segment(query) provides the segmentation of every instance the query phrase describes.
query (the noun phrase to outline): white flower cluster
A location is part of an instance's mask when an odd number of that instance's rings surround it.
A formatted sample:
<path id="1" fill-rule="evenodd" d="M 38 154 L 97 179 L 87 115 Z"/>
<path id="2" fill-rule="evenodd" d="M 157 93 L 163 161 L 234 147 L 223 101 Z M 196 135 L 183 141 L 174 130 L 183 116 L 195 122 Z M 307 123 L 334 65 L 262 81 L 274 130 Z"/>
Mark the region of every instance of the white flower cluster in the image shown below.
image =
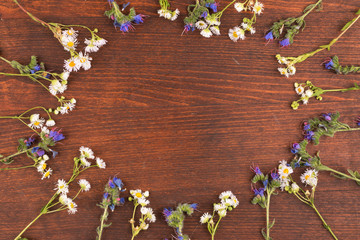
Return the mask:
<path id="1" fill-rule="evenodd" d="M 296 71 L 296 70 L 295 66 L 291 65 L 289 61 L 284 57 L 282 57 L 279 55 L 277 55 L 278 63 L 284 65 L 286 65 L 286 67 L 279 67 L 278 70 L 280 73 L 280 74 L 285 76 L 288 77 L 292 75 L 295 75 Z"/>
<path id="2" fill-rule="evenodd" d="M 72 100 L 64 100 L 62 101 L 62 105 L 58 107 L 54 110 L 54 114 L 56 114 L 56 115 L 60 113 L 61 114 L 66 114 L 73 110 L 75 107 L 76 103 L 76 99 L 74 98 L 70 99 Z"/>
<path id="3" fill-rule="evenodd" d="M 197 29 L 201 30 L 200 34 L 204 37 L 207 38 L 209 38 L 214 35 L 220 35 L 220 31 L 219 27 L 221 23 L 219 19 L 216 15 L 212 14 L 213 15 L 208 15 L 205 19 L 205 21 L 201 20 L 197 21 L 195 25 Z"/>
<path id="4" fill-rule="evenodd" d="M 97 157 L 95 158 L 93 151 L 89 148 L 87 147 L 81 146 L 79 150 L 80 152 L 80 156 L 79 158 L 81 166 L 85 168 L 86 167 L 90 167 L 91 165 L 90 161 L 89 160 L 95 159 L 96 161 L 96 166 L 102 169 L 104 169 L 106 168 L 106 164 L 101 158 Z"/>
<path id="5" fill-rule="evenodd" d="M 40 117 L 40 115 L 38 114 L 32 114 L 29 119 L 30 121 L 31 122 L 27 125 L 31 128 L 34 129 L 42 129 L 46 124 L 47 127 L 51 127 L 55 125 L 55 121 L 53 119 L 49 119 L 45 122 L 45 119 Z M 43 124 L 45 123 L 45 125 Z"/>
<path id="6" fill-rule="evenodd" d="M 48 168 L 47 168 L 48 166 L 47 161 L 49 160 L 49 156 L 45 154 L 43 155 L 37 159 L 39 161 L 37 165 L 36 166 L 37 170 L 42 176 L 41 180 L 45 179 L 46 178 L 50 178 L 51 175 L 53 171 L 50 167 Z"/>
<path id="7" fill-rule="evenodd" d="M 280 187 L 282 191 L 283 189 L 284 191 L 285 187 L 289 186 L 290 179 L 289 177 L 293 172 L 293 170 L 291 166 L 289 166 L 285 160 L 281 160 L 279 165 L 278 168 L 278 173 L 280 177 Z"/>
<path id="8" fill-rule="evenodd" d="M 307 169 L 300 177 L 300 179 L 304 184 L 309 185 L 312 187 L 316 187 L 318 182 L 318 171 L 317 171 L 313 169 Z"/>
<path id="9" fill-rule="evenodd" d="M 179 9 L 177 9 L 174 11 L 173 11 L 166 9 L 159 9 L 158 11 L 159 17 L 164 17 L 166 19 L 173 21 L 177 19 L 180 14 L 180 13 Z"/>
<path id="10" fill-rule="evenodd" d="M 150 201 L 146 199 L 149 195 L 149 191 L 147 191 L 143 192 L 142 190 L 138 189 L 134 190 L 130 190 L 130 194 L 132 195 L 132 202 L 133 200 L 136 207 L 138 203 L 141 207 L 140 211 L 141 213 L 140 221 L 140 225 L 136 227 L 136 231 L 141 230 L 147 230 L 149 227 L 149 223 L 153 223 L 156 221 L 156 217 L 154 213 L 153 214 L 153 209 L 149 207 L 147 207 L 150 203 Z"/>
<path id="11" fill-rule="evenodd" d="M 295 91 L 297 94 L 301 96 L 302 103 L 306 105 L 307 104 L 309 99 L 313 96 L 314 92 L 310 89 L 305 90 L 304 86 L 302 86 L 302 85 L 298 83 L 294 83 Z"/>
<path id="12" fill-rule="evenodd" d="M 224 191 L 219 195 L 220 203 L 218 203 L 214 204 L 214 211 L 218 213 L 219 217 L 225 217 L 227 213 L 227 211 L 237 207 L 239 204 L 239 202 L 235 195 L 230 191 Z M 209 213 L 205 213 L 201 216 L 200 221 L 200 223 L 203 224 L 213 221 L 212 217 Z"/>
<path id="13" fill-rule="evenodd" d="M 253 34 L 256 32 L 255 28 L 252 26 L 255 22 L 251 20 L 244 18 L 244 19 L 240 26 L 236 26 L 230 29 L 229 30 L 228 35 L 231 40 L 235 42 L 237 42 L 239 39 L 244 40 L 245 38 L 245 32 L 247 31 Z M 255 17 L 256 14 L 260 15 L 263 12 L 264 6 L 263 4 L 257 1 L 255 3 L 251 3 L 246 5 L 243 3 L 238 2 L 234 4 L 235 9 L 239 12 L 246 10 L 252 11 Z"/>

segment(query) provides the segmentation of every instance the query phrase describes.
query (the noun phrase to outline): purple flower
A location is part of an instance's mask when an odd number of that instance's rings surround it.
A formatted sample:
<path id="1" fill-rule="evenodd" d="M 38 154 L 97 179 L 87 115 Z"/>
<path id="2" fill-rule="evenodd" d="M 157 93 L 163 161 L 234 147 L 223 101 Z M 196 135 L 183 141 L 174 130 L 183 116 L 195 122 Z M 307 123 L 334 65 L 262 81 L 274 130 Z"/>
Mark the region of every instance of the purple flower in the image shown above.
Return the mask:
<path id="1" fill-rule="evenodd" d="M 272 172 L 271 174 L 271 178 L 274 180 L 278 180 L 280 178 L 280 174 L 279 176 L 278 172 L 274 171 L 276 172 Z"/>
<path id="2" fill-rule="evenodd" d="M 306 162 L 305 161 L 304 166 L 310 166 L 312 165 L 308 162 Z"/>
<path id="3" fill-rule="evenodd" d="M 284 39 L 279 42 L 281 47 L 286 47 L 290 45 L 290 40 L 287 38 Z"/>
<path id="4" fill-rule="evenodd" d="M 133 27 L 131 23 L 132 22 L 126 22 L 120 25 L 120 30 L 123 32 L 127 32 L 132 29 L 133 29 Z"/>
<path id="5" fill-rule="evenodd" d="M 332 120 L 331 117 L 332 114 L 330 113 L 326 113 L 322 114 L 322 115 L 326 121 L 330 122 Z"/>
<path id="6" fill-rule="evenodd" d="M 190 30 L 193 31 L 195 30 L 195 26 L 194 28 L 193 24 L 187 24 L 186 26 L 185 24 L 184 30 L 185 32 L 189 32 Z"/>
<path id="7" fill-rule="evenodd" d="M 265 190 L 267 186 L 269 181 L 267 180 L 269 179 L 267 179 L 263 181 L 264 188 Z"/>
<path id="8" fill-rule="evenodd" d="M 250 167 L 252 171 L 255 171 L 253 172 L 257 175 L 261 175 L 262 173 L 259 167 L 254 165 L 253 167 Z"/>
<path id="9" fill-rule="evenodd" d="M 115 188 L 116 187 L 112 180 L 109 180 L 109 184 L 110 188 Z"/>
<path id="10" fill-rule="evenodd" d="M 255 196 L 260 196 L 260 197 L 264 196 L 264 190 L 266 189 L 262 188 L 258 188 L 260 189 L 253 188 L 253 189 Z"/>
<path id="11" fill-rule="evenodd" d="M 265 39 L 269 41 L 273 40 L 274 38 L 272 31 L 268 32 L 265 36 Z"/>
<path id="12" fill-rule="evenodd" d="M 298 143 L 294 143 L 292 147 L 291 152 L 294 154 L 296 154 L 300 148 L 300 145 Z"/>
<path id="13" fill-rule="evenodd" d="M 106 191 L 106 193 L 104 193 L 103 198 L 106 199 L 107 199 L 109 195 Z"/>
<path id="14" fill-rule="evenodd" d="M 169 216 L 172 214 L 173 209 L 169 208 L 165 208 L 163 211 L 163 215 L 165 216 L 167 222 Z"/>
<path id="15" fill-rule="evenodd" d="M 122 189 L 124 185 L 121 179 L 120 179 L 116 177 L 113 178 L 113 183 L 120 189 Z"/>
<path id="16" fill-rule="evenodd" d="M 53 139 L 54 142 L 57 142 L 66 138 L 64 136 L 61 132 L 60 134 L 61 130 L 57 131 L 55 130 L 51 130 L 49 134 L 49 137 Z"/>
<path id="17" fill-rule="evenodd" d="M 194 204 L 190 204 L 190 207 L 195 210 L 197 209 L 198 205 L 197 203 L 192 203 Z"/>
<path id="18" fill-rule="evenodd" d="M 115 206 L 116 205 L 112 204 L 108 207 L 112 210 L 110 211 L 114 211 L 115 207 Z"/>
<path id="19" fill-rule="evenodd" d="M 135 16 L 134 17 L 132 21 L 136 24 L 139 24 L 144 22 L 144 19 L 145 15 L 141 14 L 139 14 Z"/>
<path id="20" fill-rule="evenodd" d="M 315 133 L 312 131 L 308 131 L 307 133 L 306 131 L 305 138 L 306 139 L 310 141 L 313 140 L 313 137 Z"/>
<path id="21" fill-rule="evenodd" d="M 333 61 L 330 57 L 330 59 L 324 62 L 325 68 L 331 70 L 329 69 L 333 69 L 334 65 Z"/>
<path id="22" fill-rule="evenodd" d="M 125 202 L 125 198 L 120 198 L 120 204 L 124 204 Z"/>
<path id="23" fill-rule="evenodd" d="M 129 7 L 130 3 L 129 1 L 128 3 L 124 3 L 122 9 L 122 11 L 126 9 L 128 5 Z"/>
<path id="24" fill-rule="evenodd" d="M 309 124 L 305 122 L 304 125 L 304 129 L 303 127 L 304 131 L 306 131 L 310 130 L 311 127 L 310 124 Z"/>
<path id="25" fill-rule="evenodd" d="M 31 137 L 26 140 L 24 140 L 24 144 L 25 143 L 27 147 L 29 147 L 34 143 L 35 139 L 36 138 Z"/>
<path id="26" fill-rule="evenodd" d="M 216 3 L 206 4 L 206 7 L 210 8 L 215 14 L 217 11 L 217 6 L 218 8 L 219 4 L 215 2 Z"/>
<path id="27" fill-rule="evenodd" d="M 204 11 L 201 15 L 200 17 L 205 18 L 208 16 L 208 12 L 206 11 Z"/>

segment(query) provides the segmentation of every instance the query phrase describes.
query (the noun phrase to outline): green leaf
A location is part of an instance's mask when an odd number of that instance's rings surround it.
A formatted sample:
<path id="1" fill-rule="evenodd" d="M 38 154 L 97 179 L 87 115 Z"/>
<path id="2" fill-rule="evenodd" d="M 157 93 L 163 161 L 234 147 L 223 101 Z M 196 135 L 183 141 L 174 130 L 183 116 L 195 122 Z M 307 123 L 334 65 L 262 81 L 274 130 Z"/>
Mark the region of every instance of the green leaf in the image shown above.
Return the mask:
<path id="1" fill-rule="evenodd" d="M 261 230 L 262 236 L 265 237 L 263 238 L 267 240 L 267 237 L 265 232 L 265 228 L 262 228 Z"/>
<path id="2" fill-rule="evenodd" d="M 329 174 L 337 178 L 341 179 L 345 180 L 343 179 L 348 179 L 346 177 L 333 173 L 331 173 Z"/>
<path id="3" fill-rule="evenodd" d="M 269 226 L 269 230 L 270 229 L 274 226 L 275 222 L 275 217 L 272 222 Z"/>
<path id="4" fill-rule="evenodd" d="M 345 24 L 343 28 L 340 30 L 342 31 L 346 30 L 355 20 L 356 19 L 352 19 L 352 20 Z"/>
<path id="5" fill-rule="evenodd" d="M 356 13 L 356 15 L 360 15 L 360 8 Z"/>

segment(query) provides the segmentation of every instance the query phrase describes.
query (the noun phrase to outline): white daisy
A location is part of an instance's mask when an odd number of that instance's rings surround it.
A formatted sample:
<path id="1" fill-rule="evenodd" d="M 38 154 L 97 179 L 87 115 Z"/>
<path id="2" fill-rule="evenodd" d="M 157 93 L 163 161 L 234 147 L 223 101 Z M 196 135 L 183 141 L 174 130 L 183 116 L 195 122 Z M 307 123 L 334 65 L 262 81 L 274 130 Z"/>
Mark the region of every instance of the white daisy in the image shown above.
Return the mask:
<path id="1" fill-rule="evenodd" d="M 45 178 L 50 178 L 51 175 L 53 170 L 50 168 L 45 172 L 44 172 L 42 177 L 41 180 L 43 180 Z"/>
<path id="2" fill-rule="evenodd" d="M 66 114 L 70 111 L 71 111 L 75 108 L 75 104 L 70 102 L 68 102 L 63 105 L 65 106 L 60 107 L 60 113 L 62 114 Z"/>
<path id="3" fill-rule="evenodd" d="M 165 11 L 166 10 L 160 9 L 158 11 L 159 17 L 164 17 Z"/>
<path id="4" fill-rule="evenodd" d="M 317 179 L 318 172 L 316 170 L 312 169 L 307 169 L 300 177 L 301 181 L 307 185 L 309 185 L 313 187 L 315 187 L 317 186 L 318 178 Z"/>
<path id="5" fill-rule="evenodd" d="M 209 221 L 212 217 L 209 213 L 204 213 L 201 217 L 200 219 L 200 223 L 203 224 L 208 223 L 206 222 L 210 222 Z"/>
<path id="6" fill-rule="evenodd" d="M 283 192 L 284 190 L 287 186 L 289 186 L 290 179 L 288 178 L 284 178 L 286 179 L 280 179 L 280 188 Z"/>
<path id="7" fill-rule="evenodd" d="M 38 172 L 43 173 L 45 170 L 47 166 L 46 161 L 47 160 L 42 160 L 42 162 L 41 160 L 37 166 L 37 170 Z"/>
<path id="8" fill-rule="evenodd" d="M 208 29 L 204 29 L 199 33 L 204 37 L 209 38 L 213 35 L 211 31 Z"/>
<path id="9" fill-rule="evenodd" d="M 48 128 L 44 126 L 44 127 L 41 128 L 41 132 L 45 134 L 49 134 L 50 132 L 50 130 Z"/>
<path id="10" fill-rule="evenodd" d="M 312 97 L 314 92 L 311 90 L 309 89 L 305 91 L 305 95 L 309 98 Z"/>
<path id="11" fill-rule="evenodd" d="M 283 161 L 280 161 L 280 163 L 278 167 L 278 174 L 280 175 L 280 179 L 284 179 L 288 178 L 289 175 L 293 173 L 293 170 L 291 166 L 288 166 L 287 162 L 285 160 L 281 160 Z"/>
<path id="12" fill-rule="evenodd" d="M 106 168 L 106 164 L 103 160 L 98 157 L 96 157 L 96 163 L 99 168 L 104 169 Z"/>
<path id="13" fill-rule="evenodd" d="M 289 66 L 288 69 L 289 75 L 295 75 L 296 71 L 296 68 L 293 66 Z"/>
<path id="14" fill-rule="evenodd" d="M 245 8 L 244 9 L 244 4 L 239 2 L 238 2 L 234 4 L 235 9 L 239 12 L 243 11 Z"/>
<path id="15" fill-rule="evenodd" d="M 78 58 L 74 57 L 69 58 L 71 59 L 65 60 L 64 61 L 64 67 L 68 72 L 77 71 L 80 69 L 81 65 L 78 60 Z"/>
<path id="16" fill-rule="evenodd" d="M 256 2 L 253 7 L 253 12 L 256 14 L 260 15 L 262 13 L 264 5 L 262 3 L 258 2 Z"/>
<path id="17" fill-rule="evenodd" d="M 84 43 L 87 45 L 85 49 L 85 52 L 91 53 L 92 52 L 97 52 L 99 49 L 99 47 L 94 44 L 94 40 L 93 39 L 87 40 L 89 39 L 85 39 Z"/>
<path id="18" fill-rule="evenodd" d="M 219 196 L 219 199 L 224 200 L 225 200 L 233 196 L 234 196 L 232 192 L 230 191 L 226 191 L 222 192 Z"/>
<path id="19" fill-rule="evenodd" d="M 49 156 L 46 154 L 45 153 L 42 157 L 42 158 L 44 161 L 48 161 L 49 160 Z"/>
<path id="20" fill-rule="evenodd" d="M 96 40 L 92 43 L 99 48 L 105 45 L 106 45 L 107 42 L 108 41 L 102 38 L 100 38 Z"/>
<path id="21" fill-rule="evenodd" d="M 61 73 L 60 76 L 61 79 L 66 81 L 66 79 L 67 81 L 70 75 L 70 72 L 64 71 L 66 72 Z"/>
<path id="22" fill-rule="evenodd" d="M 281 75 L 283 75 L 287 77 L 289 77 L 289 74 L 286 68 L 278 68 L 278 72 L 279 71 Z"/>
<path id="23" fill-rule="evenodd" d="M 208 15 L 205 19 L 206 22 L 210 25 L 214 25 L 219 26 L 221 24 L 219 20 L 217 20 L 219 19 L 211 15 Z"/>
<path id="24" fill-rule="evenodd" d="M 63 35 L 61 39 L 62 45 L 63 45 L 65 50 L 69 51 L 71 50 L 75 50 L 77 45 L 78 45 L 78 42 L 76 38 L 64 35 Z"/>
<path id="25" fill-rule="evenodd" d="M 175 21 L 178 17 L 180 13 L 179 9 L 176 9 L 172 14 L 172 16 L 170 20 L 173 21 Z"/>
<path id="26" fill-rule="evenodd" d="M 93 159 L 95 158 L 94 155 L 93 151 L 89 148 L 87 147 L 81 146 L 79 150 L 82 156 L 83 156 L 88 159 Z"/>
<path id="27" fill-rule="evenodd" d="M 91 67 L 91 62 L 89 62 L 93 59 L 87 55 L 89 54 L 84 54 L 81 52 L 80 51 L 78 58 L 82 68 L 85 70 L 89 70 Z"/>
<path id="28" fill-rule="evenodd" d="M 147 191 L 143 193 L 142 190 L 138 189 L 134 190 L 131 190 L 130 193 L 134 198 L 134 199 L 138 199 L 145 198 L 145 193 L 149 194 L 148 193 L 148 191 Z"/>
<path id="29" fill-rule="evenodd" d="M 70 101 L 70 103 L 75 104 L 76 103 L 76 99 L 74 98 L 73 97 Z"/>
<path id="30" fill-rule="evenodd" d="M 238 27 L 233 27 L 235 28 L 229 29 L 229 34 L 228 32 L 229 37 L 232 41 L 236 42 L 240 39 L 244 40 L 245 38 L 244 30 Z"/>
<path id="31" fill-rule="evenodd" d="M 202 30 L 206 28 L 207 28 L 208 25 L 203 21 L 201 20 L 197 22 L 196 21 L 195 27 L 196 25 L 196 28 L 200 29 L 198 30 Z"/>
<path id="32" fill-rule="evenodd" d="M 138 198 L 137 201 L 141 206 L 146 206 L 150 204 L 150 201 L 143 197 L 144 198 Z"/>
<path id="33" fill-rule="evenodd" d="M 91 186 L 89 182 L 88 181 L 84 179 L 80 179 L 78 183 L 80 186 L 82 191 L 86 191 L 85 192 L 90 190 Z"/>
<path id="34" fill-rule="evenodd" d="M 164 14 L 164 18 L 169 19 L 173 18 L 172 17 L 172 13 L 170 11 L 166 11 Z"/>
<path id="35" fill-rule="evenodd" d="M 235 208 L 239 205 L 239 202 L 235 195 L 231 196 L 232 203 L 232 207 Z"/>
<path id="36" fill-rule="evenodd" d="M 220 30 L 218 26 L 211 26 L 210 29 L 214 35 L 220 35 Z"/>
<path id="37" fill-rule="evenodd" d="M 69 198 L 67 203 L 68 209 L 68 213 L 71 214 L 75 214 L 77 211 L 77 204 L 75 203 L 70 199 Z"/>
<path id="38" fill-rule="evenodd" d="M 84 156 L 80 156 L 80 162 L 82 166 L 83 164 L 83 167 L 90 167 L 91 165 L 91 164 Z"/>
<path id="39" fill-rule="evenodd" d="M 64 205 L 67 205 L 68 203 L 69 198 L 68 198 L 66 194 L 61 194 L 59 197 L 59 202 Z"/>
<path id="40" fill-rule="evenodd" d="M 222 204 L 218 203 L 216 204 L 214 204 L 214 209 L 215 211 L 219 211 L 227 208 L 226 207 L 226 206 Z"/>
<path id="41" fill-rule="evenodd" d="M 69 191 L 69 186 L 67 184 L 65 180 L 61 179 L 59 179 L 56 185 L 56 188 L 53 190 L 56 190 L 58 194 L 67 194 Z"/>
<path id="42" fill-rule="evenodd" d="M 309 98 L 304 92 L 301 96 L 301 98 L 303 102 L 304 105 L 307 105 L 308 103 Z"/>
<path id="43" fill-rule="evenodd" d="M 285 57 L 280 57 L 278 60 L 279 64 L 288 64 L 288 62 Z"/>
<path id="44" fill-rule="evenodd" d="M 221 217 L 225 217 L 227 213 L 227 211 L 225 210 L 220 210 L 222 211 L 218 211 L 218 215 Z"/>
<path id="45" fill-rule="evenodd" d="M 304 92 L 304 87 L 300 85 L 299 85 L 295 87 L 295 90 L 298 95 L 302 95 Z"/>
<path id="46" fill-rule="evenodd" d="M 78 31 L 76 31 L 72 28 L 65 30 L 62 31 L 62 35 L 63 35 L 75 38 L 78 36 Z"/>
<path id="47" fill-rule="evenodd" d="M 32 128 L 37 129 L 42 127 L 45 121 L 42 117 L 41 119 L 39 114 L 32 114 L 30 117 L 30 124 L 27 125 Z"/>
<path id="48" fill-rule="evenodd" d="M 46 126 L 51 127 L 55 125 L 55 121 L 52 119 L 48 119 L 46 122 Z"/>

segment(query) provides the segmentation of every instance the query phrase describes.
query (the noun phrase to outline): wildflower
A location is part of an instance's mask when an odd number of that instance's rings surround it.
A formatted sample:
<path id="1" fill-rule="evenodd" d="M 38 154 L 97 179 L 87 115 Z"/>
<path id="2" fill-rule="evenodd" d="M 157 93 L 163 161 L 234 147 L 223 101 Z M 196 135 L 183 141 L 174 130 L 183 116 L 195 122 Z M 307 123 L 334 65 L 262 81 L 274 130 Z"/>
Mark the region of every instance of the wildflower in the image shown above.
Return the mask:
<path id="1" fill-rule="evenodd" d="M 232 41 L 237 42 L 239 39 L 244 40 L 245 38 L 244 30 L 238 27 L 234 27 L 233 29 L 229 29 L 229 33 L 228 34 L 230 38 Z"/>
<path id="2" fill-rule="evenodd" d="M 85 191 L 89 191 L 91 187 L 90 183 L 86 180 L 84 179 L 80 179 L 78 183 L 81 188 L 81 190 L 87 192 Z"/>
<path id="3" fill-rule="evenodd" d="M 263 4 L 259 2 L 256 1 L 256 2 L 253 7 L 253 12 L 256 14 L 260 15 L 262 13 L 263 9 Z"/>
<path id="4" fill-rule="evenodd" d="M 107 42 L 108 41 L 102 38 L 97 38 L 94 42 L 93 40 L 93 44 L 99 48 L 105 45 L 106 45 Z"/>
<path id="5" fill-rule="evenodd" d="M 70 199 L 69 198 L 67 202 L 68 212 L 70 214 L 75 214 L 77 211 L 77 204 L 75 203 Z"/>
<path id="6" fill-rule="evenodd" d="M 63 105 L 65 106 L 60 107 L 60 113 L 63 114 L 67 114 L 68 112 L 73 110 L 75 106 L 75 104 L 71 102 L 68 102 Z"/>
<path id="7" fill-rule="evenodd" d="M 243 11 L 245 8 L 243 3 L 237 2 L 234 4 L 234 8 L 239 12 Z"/>
<path id="8" fill-rule="evenodd" d="M 291 188 L 294 193 L 295 191 L 295 193 L 299 191 L 299 186 L 294 182 L 293 184 L 292 182 Z"/>
<path id="9" fill-rule="evenodd" d="M 42 162 L 41 160 L 37 166 L 37 170 L 38 172 L 43 173 L 45 170 L 47 166 L 47 164 L 45 160 L 42 160 Z"/>
<path id="10" fill-rule="evenodd" d="M 86 156 L 80 156 L 80 159 L 79 157 L 81 165 L 83 165 L 83 167 L 90 167 L 91 165 L 91 163 L 84 157 Z"/>
<path id="11" fill-rule="evenodd" d="M 299 144 L 298 143 L 294 143 L 292 146 L 291 152 L 294 154 L 296 154 L 299 150 L 301 148 Z"/>
<path id="12" fill-rule="evenodd" d="M 318 178 L 317 179 L 318 172 L 316 170 L 312 169 L 307 169 L 300 177 L 300 178 L 303 184 L 304 183 L 313 187 L 315 187 L 317 186 Z"/>
<path id="13" fill-rule="evenodd" d="M 93 59 L 92 58 L 88 56 L 88 54 L 80 52 L 78 58 L 79 63 L 80 63 L 82 68 L 85 70 L 89 70 L 91 67 L 91 62 L 89 62 Z"/>
<path id="14" fill-rule="evenodd" d="M 284 57 L 279 57 L 278 60 L 279 64 L 283 64 L 287 65 L 288 63 L 287 59 Z"/>
<path id="15" fill-rule="evenodd" d="M 78 44 L 78 42 L 76 38 L 68 36 L 63 36 L 61 39 L 62 45 L 63 45 L 65 50 L 70 51 L 76 50 L 75 49 Z"/>
<path id="16" fill-rule="evenodd" d="M 206 222 L 210 222 L 209 221 L 212 217 L 209 213 L 204 213 L 201 217 L 200 219 L 200 223 L 203 224 L 208 223 Z"/>
<path id="17" fill-rule="evenodd" d="M 37 129 L 42 127 L 45 121 L 42 117 L 41 119 L 39 114 L 32 114 L 30 117 L 30 124 L 27 125 L 32 128 Z"/>
<path id="18" fill-rule="evenodd" d="M 217 17 L 212 15 L 208 15 L 205 19 L 206 22 L 210 25 L 214 25 L 219 26 L 220 24 L 220 22 Z"/>
<path id="19" fill-rule="evenodd" d="M 287 77 L 289 77 L 289 73 L 286 68 L 278 68 L 278 72 L 279 71 L 281 75 L 283 75 Z"/>
<path id="20" fill-rule="evenodd" d="M 254 172 L 256 175 L 260 175 L 263 174 L 258 166 L 253 166 L 255 167 L 251 167 L 251 168 Z"/>
<path id="21" fill-rule="evenodd" d="M 46 126 L 51 127 L 55 125 L 55 121 L 52 119 L 50 119 L 46 121 Z"/>
<path id="22" fill-rule="evenodd" d="M 94 155 L 93 151 L 89 148 L 87 147 L 81 146 L 79 150 L 81 154 L 81 156 L 82 156 L 88 159 L 93 159 L 95 158 Z"/>
<path id="23" fill-rule="evenodd" d="M 92 38 L 91 40 L 85 39 L 84 43 L 88 46 L 85 47 L 85 52 L 89 53 L 93 52 L 97 52 L 99 49 L 100 48 L 96 45 L 94 40 Z"/>
<path id="24" fill-rule="evenodd" d="M 49 133 L 49 137 L 52 138 L 53 141 L 56 142 L 60 141 L 64 139 L 65 139 L 65 137 L 60 131 L 59 129 L 59 131 L 53 130 L 52 129 Z"/>
<path id="25" fill-rule="evenodd" d="M 294 87 L 295 85 L 295 90 L 298 95 L 302 95 L 304 92 L 304 87 L 298 84 L 298 83 L 295 83 Z"/>
<path id="26" fill-rule="evenodd" d="M 56 188 L 53 190 L 56 190 L 58 194 L 67 194 L 69 192 L 69 188 L 66 182 L 64 181 L 66 180 L 60 179 L 59 179 L 56 185 Z"/>
<path id="27" fill-rule="evenodd" d="M 332 59 L 331 59 L 325 62 L 325 68 L 331 70 L 329 69 L 333 69 L 334 65 L 334 63 Z"/>
<path id="28" fill-rule="evenodd" d="M 106 168 L 106 164 L 103 160 L 98 157 L 96 157 L 96 163 L 99 168 L 104 169 Z"/>
<path id="29" fill-rule="evenodd" d="M 67 205 L 68 203 L 69 198 L 68 198 L 66 194 L 61 194 L 59 197 L 59 202 L 64 205 Z"/>
<path id="30" fill-rule="evenodd" d="M 77 57 L 71 57 L 70 59 L 66 60 L 64 60 L 64 68 L 65 68 L 67 72 L 78 71 L 80 69 L 81 65 L 79 62 L 79 61 Z"/>
<path id="31" fill-rule="evenodd" d="M 207 28 L 208 25 L 203 21 L 201 20 L 197 22 L 196 21 L 195 27 L 196 25 L 197 29 L 202 30 L 206 28 Z"/>
<path id="32" fill-rule="evenodd" d="M 58 80 L 52 80 L 50 85 L 49 88 L 50 93 L 55 96 L 56 95 L 58 94 L 56 93 L 62 93 L 67 89 L 67 85 L 65 84 L 60 83 Z"/>
<path id="33" fill-rule="evenodd" d="M 138 14 L 133 17 L 133 22 L 136 24 L 140 24 L 144 22 L 144 17 L 146 16 L 142 14 Z"/>
<path id="34" fill-rule="evenodd" d="M 290 40 L 287 38 L 284 39 L 279 42 L 281 47 L 286 47 L 290 45 Z"/>
<path id="35" fill-rule="evenodd" d="M 293 169 L 289 166 L 285 160 L 281 160 L 283 161 L 280 161 L 280 165 L 278 167 L 278 174 L 279 174 L 281 179 L 286 179 L 289 175 L 293 173 Z"/>
<path id="36" fill-rule="evenodd" d="M 265 35 L 265 39 L 268 41 L 270 41 L 274 39 L 274 37 L 272 31 L 270 31 Z"/>
<path id="37" fill-rule="evenodd" d="M 41 180 L 45 179 L 46 178 L 50 178 L 50 177 L 52 173 L 52 169 L 50 168 L 45 172 L 44 172 L 42 177 Z"/>
<path id="38" fill-rule="evenodd" d="M 179 9 L 177 9 L 172 13 L 172 17 L 170 19 L 171 21 L 175 21 L 178 17 L 180 14 L 180 13 Z"/>
<path id="39" fill-rule="evenodd" d="M 258 188 L 260 189 L 253 188 L 254 194 L 255 196 L 262 197 L 264 196 L 264 190 L 266 189 L 262 188 Z"/>
<path id="40" fill-rule="evenodd" d="M 68 37 L 76 38 L 78 35 L 78 31 L 76 31 L 72 28 L 68 28 L 70 29 L 64 30 L 62 31 L 62 35 Z"/>
<path id="41" fill-rule="evenodd" d="M 209 38 L 213 35 L 211 31 L 210 30 L 206 28 L 207 29 L 203 29 L 200 33 L 203 37 Z"/>
<path id="42" fill-rule="evenodd" d="M 210 28 L 211 32 L 215 35 L 220 35 L 220 30 L 218 26 L 211 26 Z"/>
<path id="43" fill-rule="evenodd" d="M 289 66 L 287 70 L 288 70 L 289 75 L 295 75 L 296 72 L 296 68 L 293 66 Z"/>

